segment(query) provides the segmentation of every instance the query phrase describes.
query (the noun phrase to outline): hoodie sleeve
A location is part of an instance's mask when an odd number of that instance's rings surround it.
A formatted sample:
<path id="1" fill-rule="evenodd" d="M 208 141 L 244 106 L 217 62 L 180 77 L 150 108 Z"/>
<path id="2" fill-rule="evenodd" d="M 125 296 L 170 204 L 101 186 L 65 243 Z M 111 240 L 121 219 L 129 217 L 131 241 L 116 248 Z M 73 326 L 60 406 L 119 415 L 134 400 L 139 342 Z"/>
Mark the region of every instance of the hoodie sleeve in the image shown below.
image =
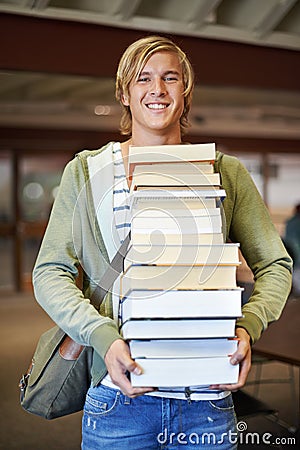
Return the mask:
<path id="1" fill-rule="evenodd" d="M 246 168 L 234 157 L 223 155 L 219 158 L 219 170 L 221 174 L 222 183 L 227 195 L 224 201 L 224 207 L 227 224 L 227 237 L 234 242 L 239 242 L 242 253 L 254 276 L 254 288 L 250 299 L 243 307 L 243 318 L 237 320 L 237 325 L 246 329 L 250 335 L 253 344 L 259 338 L 263 330 L 267 328 L 268 324 L 279 318 L 290 292 L 292 277 L 292 261 L 287 252 L 278 233 L 273 224 L 263 200 Z"/>
<path id="2" fill-rule="evenodd" d="M 83 345 L 92 345 L 99 354 L 103 357 L 112 342 L 120 337 L 115 323 L 111 318 L 102 316 L 91 304 L 90 299 L 97 285 L 97 280 L 93 280 L 83 262 L 83 252 L 94 254 L 95 268 L 100 277 L 104 272 L 107 262 L 95 242 L 94 233 L 94 224 L 90 223 L 87 207 L 86 194 L 86 181 L 84 172 L 77 156 L 74 160 L 67 164 L 62 177 L 59 191 L 53 206 L 48 224 L 36 262 L 33 272 L 33 279 L 34 293 L 38 302 L 58 326 L 77 342 Z M 76 281 L 80 264 L 83 268 L 86 286 L 85 295 L 82 290 L 77 287 Z"/>

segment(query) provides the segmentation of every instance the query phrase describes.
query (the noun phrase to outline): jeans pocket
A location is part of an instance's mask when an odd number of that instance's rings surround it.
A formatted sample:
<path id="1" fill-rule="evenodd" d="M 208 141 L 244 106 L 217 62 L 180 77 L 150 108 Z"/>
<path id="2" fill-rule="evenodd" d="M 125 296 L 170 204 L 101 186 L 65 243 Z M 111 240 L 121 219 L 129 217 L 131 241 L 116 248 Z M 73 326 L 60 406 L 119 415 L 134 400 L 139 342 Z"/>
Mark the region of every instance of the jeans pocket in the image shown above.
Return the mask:
<path id="1" fill-rule="evenodd" d="M 115 411 L 119 403 L 120 395 L 120 391 L 101 385 L 95 388 L 90 388 L 86 396 L 86 399 L 84 407 L 84 413 L 89 415 L 98 416 L 104 416 L 110 414 Z"/>
<path id="2" fill-rule="evenodd" d="M 214 410 L 223 411 L 230 411 L 234 409 L 233 399 L 231 394 L 223 398 L 215 400 L 210 400 L 209 403 L 210 407 L 214 409 Z"/>

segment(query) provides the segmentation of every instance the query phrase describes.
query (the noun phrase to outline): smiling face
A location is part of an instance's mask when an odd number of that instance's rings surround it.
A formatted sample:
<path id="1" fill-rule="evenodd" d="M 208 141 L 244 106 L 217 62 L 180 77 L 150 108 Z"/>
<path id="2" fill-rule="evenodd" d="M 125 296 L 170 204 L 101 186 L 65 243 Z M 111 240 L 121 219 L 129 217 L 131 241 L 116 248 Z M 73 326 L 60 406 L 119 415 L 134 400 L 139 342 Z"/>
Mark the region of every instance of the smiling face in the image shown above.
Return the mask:
<path id="1" fill-rule="evenodd" d="M 162 51 L 153 54 L 147 61 L 136 79 L 132 80 L 129 87 L 129 96 L 123 96 L 122 101 L 124 105 L 130 108 L 132 119 L 132 139 L 135 145 L 154 145 L 158 142 L 169 143 L 180 143 L 181 139 L 180 121 L 184 108 L 184 88 L 182 70 L 178 57 L 175 52 L 167 51 Z"/>

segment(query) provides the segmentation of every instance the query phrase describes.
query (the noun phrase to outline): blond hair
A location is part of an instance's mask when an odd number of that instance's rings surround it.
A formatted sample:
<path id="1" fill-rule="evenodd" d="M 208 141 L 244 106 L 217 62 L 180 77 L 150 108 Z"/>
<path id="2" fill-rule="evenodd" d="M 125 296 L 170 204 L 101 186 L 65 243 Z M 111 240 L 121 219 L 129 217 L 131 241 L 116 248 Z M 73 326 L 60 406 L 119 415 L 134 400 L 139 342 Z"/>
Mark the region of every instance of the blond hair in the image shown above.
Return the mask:
<path id="1" fill-rule="evenodd" d="M 129 46 L 123 54 L 120 60 L 117 72 L 116 81 L 116 92 L 115 90 L 116 99 L 120 102 L 122 109 L 122 114 L 120 124 L 120 130 L 123 135 L 131 135 L 132 131 L 132 119 L 130 107 L 123 104 L 122 100 L 124 96 L 129 98 L 129 90 L 131 82 L 138 77 L 147 60 L 155 53 L 163 51 L 167 51 L 172 52 L 178 55 L 179 60 L 182 70 L 184 90 L 184 108 L 183 113 L 180 119 L 181 133 L 184 134 L 185 130 L 189 125 L 188 114 L 190 110 L 194 85 L 194 72 L 190 62 L 184 52 L 172 41 L 166 37 L 156 36 L 149 36 L 136 41 Z"/>

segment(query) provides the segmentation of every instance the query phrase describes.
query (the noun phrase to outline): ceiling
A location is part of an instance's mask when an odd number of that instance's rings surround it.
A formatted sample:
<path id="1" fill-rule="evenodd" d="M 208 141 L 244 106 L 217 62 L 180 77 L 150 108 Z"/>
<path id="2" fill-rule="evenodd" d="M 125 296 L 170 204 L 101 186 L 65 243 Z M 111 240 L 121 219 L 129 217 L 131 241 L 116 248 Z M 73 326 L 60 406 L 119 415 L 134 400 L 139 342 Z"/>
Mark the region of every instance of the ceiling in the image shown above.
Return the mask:
<path id="1" fill-rule="evenodd" d="M 300 49 L 300 2 L 295 0 L 150 0 L 10 0 L 0 0 L 0 11 L 25 14 L 40 17 L 79 21 L 146 30 L 152 29 L 159 32 L 179 34 L 250 43 L 258 45 L 268 45 L 296 49 Z"/>
<path id="2" fill-rule="evenodd" d="M 176 29 L 176 35 L 257 46 L 285 51 L 289 54 L 300 50 L 300 0 L 109 0 L 0 0 L 0 12 L 30 17 L 108 26 L 130 30 L 140 30 L 172 34 Z M 29 127 L 98 130 L 118 130 L 120 110 L 114 99 L 114 75 L 99 77 L 50 73 L 34 70 L 15 70 L 7 65 L 0 72 L 0 127 Z M 191 118 L 191 134 L 268 137 L 290 139 L 300 139 L 300 89 L 280 88 L 275 89 L 253 86 L 241 86 L 203 83 L 196 86 Z M 278 69 L 284 72 L 285 68 L 279 65 Z"/>

